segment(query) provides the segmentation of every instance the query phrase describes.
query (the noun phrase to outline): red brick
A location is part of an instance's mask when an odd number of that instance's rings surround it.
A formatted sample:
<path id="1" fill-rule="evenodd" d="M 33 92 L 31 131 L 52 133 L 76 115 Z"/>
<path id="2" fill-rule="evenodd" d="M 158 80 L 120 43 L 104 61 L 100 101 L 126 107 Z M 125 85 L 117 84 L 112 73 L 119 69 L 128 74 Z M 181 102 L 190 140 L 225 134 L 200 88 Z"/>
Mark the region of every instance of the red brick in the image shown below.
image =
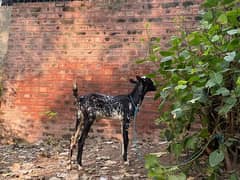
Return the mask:
<path id="1" fill-rule="evenodd" d="M 177 7 L 162 8 L 168 6 L 174 6 L 171 0 L 162 2 L 155 0 L 148 3 L 139 0 L 138 3 L 124 2 L 121 9 L 117 10 L 109 9 L 109 4 L 102 4 L 89 1 L 76 1 L 66 2 L 65 9 L 56 7 L 54 2 L 42 3 L 21 3 L 13 5 L 7 54 L 4 69 L 4 73 L 8 79 L 4 79 L 7 91 L 4 98 L 7 102 L 3 109 L 5 122 L 21 137 L 31 141 L 36 140 L 48 134 L 63 135 L 69 133 L 68 129 L 74 126 L 74 110 L 72 92 L 72 81 L 77 79 L 80 94 L 85 94 L 93 91 L 115 95 L 127 93 L 131 91 L 133 87 L 128 81 L 129 77 L 133 78 L 136 74 L 140 75 L 148 73 L 155 68 L 152 64 L 136 65 L 135 60 L 140 57 L 144 57 L 147 53 L 148 43 L 139 41 L 143 38 L 149 38 L 145 28 L 147 21 L 151 21 L 149 31 L 151 36 L 163 38 L 161 42 L 163 47 L 171 35 L 176 32 L 174 21 L 176 17 L 184 15 L 189 18 L 187 24 L 191 29 L 195 25 L 194 18 L 198 12 L 198 8 L 202 0 L 193 0 L 194 4 L 185 9 L 180 1 Z M 147 95 L 140 113 L 137 118 L 137 129 L 141 135 L 154 133 L 154 119 L 158 116 L 157 109 L 159 102 L 153 102 L 153 93 Z M 108 120 L 100 120 L 94 126 L 92 132 L 110 137 L 121 138 L 120 131 L 120 122 Z M 51 111 L 57 111 L 57 116 L 53 119 L 48 119 L 42 112 Z M 19 126 L 24 125 L 27 120 L 26 126 Z"/>

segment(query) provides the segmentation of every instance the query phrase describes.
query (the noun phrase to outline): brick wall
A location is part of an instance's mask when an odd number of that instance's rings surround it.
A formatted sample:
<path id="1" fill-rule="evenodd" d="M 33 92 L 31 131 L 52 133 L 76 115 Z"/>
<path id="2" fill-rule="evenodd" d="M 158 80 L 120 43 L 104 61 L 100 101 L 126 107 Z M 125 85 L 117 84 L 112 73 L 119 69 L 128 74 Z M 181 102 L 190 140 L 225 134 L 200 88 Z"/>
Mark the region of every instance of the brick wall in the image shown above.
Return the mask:
<path id="1" fill-rule="evenodd" d="M 184 1 L 168 0 L 143 0 L 129 1 L 123 0 L 113 1 L 105 0 L 89 1 L 77 1 L 62 3 L 47 2 L 43 3 L 20 3 L 12 5 L 12 11 L 7 58 L 4 64 L 4 84 L 5 88 L 4 101 L 2 108 L 4 125 L 9 127 L 14 134 L 29 141 L 34 141 L 47 135 L 64 136 L 69 136 L 70 131 L 74 126 L 74 109 L 71 89 L 73 79 L 77 79 L 79 87 L 80 94 L 91 92 L 107 93 L 113 95 L 129 93 L 133 87 L 127 80 L 131 77 L 135 77 L 136 74 L 142 75 L 150 72 L 154 67 L 150 64 L 136 65 L 135 60 L 140 57 L 144 57 L 147 53 L 148 45 L 147 39 L 161 36 L 163 46 L 172 33 L 177 33 L 179 17 L 184 16 L 185 28 L 192 28 L 196 23 L 198 8 L 201 0 Z M 149 135 L 153 136 L 155 127 L 154 120 L 157 116 L 157 102 L 153 102 L 153 94 L 147 94 L 137 120 L 137 129 L 141 135 Z M 108 120 L 100 120 L 94 126 L 92 132 L 107 136 L 114 136 L 119 137 L 120 131 L 119 122 Z M 47 111 L 57 112 L 57 116 L 51 117 L 45 116 Z M 148 34 L 146 30 L 146 24 L 150 24 Z"/>

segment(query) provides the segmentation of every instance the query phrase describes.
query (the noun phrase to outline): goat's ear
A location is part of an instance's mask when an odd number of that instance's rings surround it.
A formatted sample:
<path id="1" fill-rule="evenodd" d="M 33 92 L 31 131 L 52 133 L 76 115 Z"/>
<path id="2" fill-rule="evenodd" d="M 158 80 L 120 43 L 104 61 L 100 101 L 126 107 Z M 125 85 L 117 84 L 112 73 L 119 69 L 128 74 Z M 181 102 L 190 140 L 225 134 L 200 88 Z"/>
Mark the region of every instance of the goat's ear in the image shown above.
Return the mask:
<path id="1" fill-rule="evenodd" d="M 129 82 L 135 84 L 138 82 L 132 79 L 129 79 Z"/>
<path id="2" fill-rule="evenodd" d="M 141 77 L 137 75 L 136 78 L 139 82 L 140 81 L 143 79 Z"/>

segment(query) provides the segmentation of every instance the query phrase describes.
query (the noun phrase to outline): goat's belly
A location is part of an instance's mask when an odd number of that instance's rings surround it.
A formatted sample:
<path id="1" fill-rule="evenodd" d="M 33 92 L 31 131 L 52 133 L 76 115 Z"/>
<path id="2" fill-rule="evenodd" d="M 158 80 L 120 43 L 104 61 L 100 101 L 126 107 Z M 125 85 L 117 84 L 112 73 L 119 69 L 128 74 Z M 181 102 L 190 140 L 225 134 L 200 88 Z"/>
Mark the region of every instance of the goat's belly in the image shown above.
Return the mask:
<path id="1" fill-rule="evenodd" d="M 111 115 L 111 119 L 118 120 L 122 120 L 123 118 L 123 114 L 119 113 L 120 112 L 115 112 Z"/>
<path id="2" fill-rule="evenodd" d="M 96 115 L 97 119 L 109 119 L 118 120 L 122 120 L 123 118 L 123 113 L 117 111 L 107 112 L 109 113 L 99 111 L 95 113 L 97 114 Z"/>

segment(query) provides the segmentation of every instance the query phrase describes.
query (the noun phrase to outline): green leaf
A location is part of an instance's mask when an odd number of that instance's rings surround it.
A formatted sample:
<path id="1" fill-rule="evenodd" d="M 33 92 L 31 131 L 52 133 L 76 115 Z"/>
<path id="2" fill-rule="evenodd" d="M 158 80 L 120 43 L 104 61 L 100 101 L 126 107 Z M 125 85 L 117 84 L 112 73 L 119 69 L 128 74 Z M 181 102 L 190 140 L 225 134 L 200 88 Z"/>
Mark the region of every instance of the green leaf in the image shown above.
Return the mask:
<path id="1" fill-rule="evenodd" d="M 168 176 L 168 180 L 186 180 L 187 178 L 185 174 L 181 173 L 177 175 L 170 175 Z"/>
<path id="2" fill-rule="evenodd" d="M 214 73 L 209 76 L 219 85 L 222 83 L 223 79 L 223 77 L 221 73 Z"/>
<path id="3" fill-rule="evenodd" d="M 234 97 L 230 97 L 226 99 L 225 102 L 226 104 L 231 105 L 235 105 L 235 104 L 237 101 L 238 100 Z"/>
<path id="4" fill-rule="evenodd" d="M 214 95 L 218 95 L 227 96 L 231 93 L 230 92 L 227 88 L 223 87 L 219 88 L 221 89 L 218 89 Z"/>
<path id="5" fill-rule="evenodd" d="M 224 5 L 234 2 L 236 0 L 222 0 L 222 4 Z"/>
<path id="6" fill-rule="evenodd" d="M 153 50 L 154 53 L 158 52 L 160 50 L 160 46 L 156 45 L 155 45 L 152 50 Z"/>
<path id="7" fill-rule="evenodd" d="M 216 83 L 211 79 L 209 80 L 208 80 L 205 86 L 209 88 L 210 88 L 216 85 Z"/>
<path id="8" fill-rule="evenodd" d="M 175 49 L 179 46 L 182 41 L 179 37 L 175 36 L 172 36 L 170 41 L 171 41 L 172 48 L 173 46 Z"/>
<path id="9" fill-rule="evenodd" d="M 236 82 L 237 86 L 240 86 L 240 77 L 238 77 Z"/>
<path id="10" fill-rule="evenodd" d="M 240 176 L 239 178 L 238 175 L 235 173 L 233 173 L 232 175 L 231 173 L 230 180 L 239 180 Z"/>
<path id="11" fill-rule="evenodd" d="M 215 42 L 219 40 L 220 38 L 220 36 L 216 35 L 214 35 L 211 40 L 213 42 Z"/>
<path id="12" fill-rule="evenodd" d="M 164 133 L 165 138 L 166 136 L 167 141 L 171 141 L 174 137 L 173 133 L 168 129 L 166 129 Z"/>
<path id="13" fill-rule="evenodd" d="M 180 52 L 179 55 L 181 57 L 186 58 L 184 59 L 189 59 L 191 56 L 188 50 L 184 50 Z"/>
<path id="14" fill-rule="evenodd" d="M 204 86 L 198 87 L 193 86 L 192 88 L 193 98 L 197 98 L 200 97 L 200 99 L 198 101 L 202 103 L 205 103 L 207 100 L 207 96 L 204 89 L 206 88 Z"/>
<path id="15" fill-rule="evenodd" d="M 159 162 L 158 164 L 158 160 L 156 156 L 154 155 L 147 155 L 145 158 L 146 162 L 145 160 L 145 168 L 148 169 L 153 168 L 157 166 L 158 166 Z"/>
<path id="16" fill-rule="evenodd" d="M 182 114 L 182 109 L 181 108 L 178 108 L 174 109 L 172 112 L 171 110 L 171 114 L 172 114 L 174 119 L 179 118 Z"/>
<path id="17" fill-rule="evenodd" d="M 238 19 L 239 13 L 240 13 L 239 8 L 237 8 L 230 11 L 228 11 L 226 12 L 228 19 L 229 23 L 231 23 L 231 25 L 238 27 L 239 27 L 239 23 Z"/>
<path id="18" fill-rule="evenodd" d="M 173 86 L 167 86 L 163 88 L 162 91 L 167 91 L 173 88 L 171 87 Z"/>
<path id="19" fill-rule="evenodd" d="M 233 94 L 237 97 L 240 97 L 240 86 L 236 86 L 233 92 L 235 93 Z"/>
<path id="20" fill-rule="evenodd" d="M 165 180 L 161 177 L 165 177 L 166 175 L 165 169 L 161 167 L 154 167 L 156 168 L 149 169 L 148 173 L 148 177 L 152 178 L 150 179 L 161 180 Z"/>
<path id="21" fill-rule="evenodd" d="M 192 76 L 188 81 L 191 83 L 196 82 L 200 80 L 200 77 L 198 76 Z"/>
<path id="22" fill-rule="evenodd" d="M 201 27 L 204 29 L 210 29 L 212 26 L 212 24 L 207 21 L 201 21 Z"/>
<path id="23" fill-rule="evenodd" d="M 161 38 L 160 37 L 156 37 L 155 40 L 155 42 L 160 43 Z"/>
<path id="24" fill-rule="evenodd" d="M 212 11 L 207 11 L 209 12 L 205 12 L 203 16 L 204 20 L 211 21 L 213 17 Z"/>
<path id="25" fill-rule="evenodd" d="M 202 36 L 197 32 L 193 32 L 187 36 L 187 40 L 188 40 L 190 45 L 196 46 L 200 45 L 201 41 L 200 37 Z"/>
<path id="26" fill-rule="evenodd" d="M 181 154 L 183 150 L 183 144 L 179 143 L 173 143 L 175 144 L 171 144 L 171 150 L 178 158 L 180 154 Z"/>
<path id="27" fill-rule="evenodd" d="M 226 14 L 222 14 L 218 17 L 217 21 L 218 23 L 223 24 L 227 24 L 228 22 L 228 20 Z"/>
<path id="28" fill-rule="evenodd" d="M 210 78 L 207 82 L 205 86 L 206 87 L 210 88 L 216 85 L 220 85 L 222 83 L 223 79 L 223 77 L 221 73 L 212 73 L 211 75 L 210 73 Z"/>
<path id="29" fill-rule="evenodd" d="M 240 29 L 232 29 L 226 32 L 228 33 L 226 34 L 233 35 L 240 33 Z"/>
<path id="30" fill-rule="evenodd" d="M 168 56 L 160 59 L 162 60 L 159 62 L 167 62 L 172 60 L 174 58 L 172 56 Z"/>
<path id="31" fill-rule="evenodd" d="M 206 0 L 203 4 L 204 7 L 208 8 L 216 6 L 218 4 L 219 0 Z"/>
<path id="32" fill-rule="evenodd" d="M 212 152 L 209 156 L 209 163 L 211 167 L 214 167 L 220 164 L 224 159 L 224 154 L 222 150 L 216 150 Z"/>
<path id="33" fill-rule="evenodd" d="M 170 51 L 160 51 L 160 54 L 165 57 L 173 55 L 174 53 Z"/>
<path id="34" fill-rule="evenodd" d="M 226 53 L 228 55 L 224 57 L 224 60 L 228 62 L 229 62 L 233 61 L 236 55 L 236 52 L 235 51 Z"/>
<path id="35" fill-rule="evenodd" d="M 178 85 L 186 85 L 187 83 L 187 81 L 183 80 L 179 80 L 178 83 Z"/>
<path id="36" fill-rule="evenodd" d="M 175 88 L 175 90 L 182 90 L 187 88 L 187 85 L 177 85 Z"/>
<path id="37" fill-rule="evenodd" d="M 151 23 L 145 23 L 144 27 L 147 29 L 149 29 L 151 25 L 149 24 Z"/>
<path id="38" fill-rule="evenodd" d="M 237 99 L 233 97 L 229 97 L 224 100 L 225 104 L 219 109 L 219 114 L 224 115 L 228 113 L 235 105 L 237 103 Z"/>
<path id="39" fill-rule="evenodd" d="M 195 149 L 197 144 L 199 141 L 198 137 L 194 136 L 191 137 L 187 139 L 185 147 L 189 149 L 190 149 L 194 150 Z"/>
<path id="40" fill-rule="evenodd" d="M 204 139 L 209 137 L 210 135 L 208 129 L 204 128 L 206 129 L 202 129 L 199 134 L 199 137 L 204 138 Z"/>
<path id="41" fill-rule="evenodd" d="M 139 59 L 135 61 L 137 62 L 135 63 L 140 64 L 147 61 L 146 59 Z"/>
<path id="42" fill-rule="evenodd" d="M 156 55 L 152 54 L 151 54 L 148 59 L 151 61 L 155 62 L 159 59 L 158 58 Z"/>
<path id="43" fill-rule="evenodd" d="M 57 116 L 58 113 L 53 111 L 47 111 L 43 113 L 49 118 L 50 119 L 51 119 Z"/>
<path id="44" fill-rule="evenodd" d="M 197 98 L 192 99 L 186 102 L 194 104 L 195 103 L 199 100 L 201 99 L 201 97 L 197 97 Z"/>
<path id="45" fill-rule="evenodd" d="M 230 41 L 227 46 L 227 50 L 229 51 L 233 51 L 239 47 L 240 45 L 240 40 L 238 39 L 234 39 Z"/>
<path id="46" fill-rule="evenodd" d="M 151 74 L 147 74 L 146 77 L 151 78 L 155 78 L 156 76 L 156 74 L 154 73 L 149 73 Z"/>

